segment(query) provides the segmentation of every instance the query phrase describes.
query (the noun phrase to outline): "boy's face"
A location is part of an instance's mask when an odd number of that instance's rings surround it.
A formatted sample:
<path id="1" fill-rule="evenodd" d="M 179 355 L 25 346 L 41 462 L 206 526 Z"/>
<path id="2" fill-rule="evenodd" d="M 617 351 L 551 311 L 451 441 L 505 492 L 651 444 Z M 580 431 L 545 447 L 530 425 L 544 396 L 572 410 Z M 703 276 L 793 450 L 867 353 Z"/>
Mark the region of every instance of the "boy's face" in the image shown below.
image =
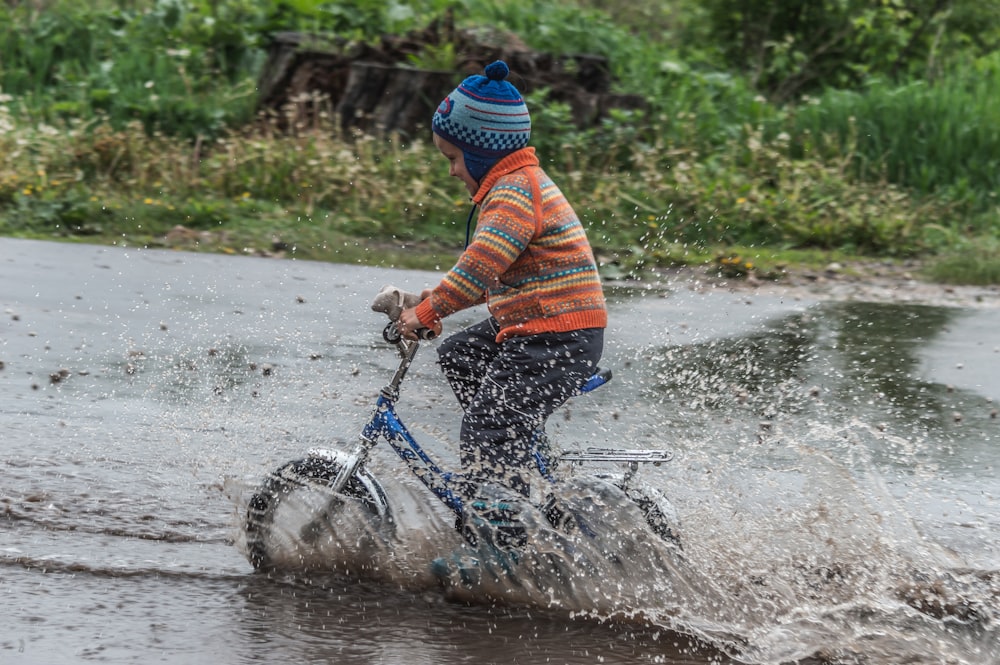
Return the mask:
<path id="1" fill-rule="evenodd" d="M 479 186 L 469 173 L 466 166 L 463 152 L 457 147 L 435 133 L 433 137 L 434 144 L 439 150 L 449 161 L 449 175 L 458 178 L 465 184 L 470 196 L 474 196 L 478 190 Z"/>

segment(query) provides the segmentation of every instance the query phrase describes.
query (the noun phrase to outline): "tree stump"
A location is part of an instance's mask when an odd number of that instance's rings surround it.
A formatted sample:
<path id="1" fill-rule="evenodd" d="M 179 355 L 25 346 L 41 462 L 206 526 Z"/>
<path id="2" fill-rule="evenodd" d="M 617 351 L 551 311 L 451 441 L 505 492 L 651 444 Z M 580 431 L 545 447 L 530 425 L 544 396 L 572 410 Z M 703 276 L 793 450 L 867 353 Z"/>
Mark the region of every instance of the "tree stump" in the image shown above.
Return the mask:
<path id="1" fill-rule="evenodd" d="M 379 45 L 351 43 L 338 39 L 284 32 L 274 36 L 260 81 L 259 109 L 276 118 L 280 128 L 307 125 L 319 113 L 332 113 L 342 130 L 354 129 L 384 135 L 392 132 L 412 137 L 428 131 L 433 113 L 442 99 L 467 75 L 481 73 L 486 64 L 503 58 L 511 68 L 510 80 L 524 95 L 543 88 L 549 90 L 549 99 L 569 104 L 576 126 L 583 128 L 597 124 L 614 108 L 643 109 L 646 101 L 637 95 L 613 95 L 609 62 L 602 56 L 583 54 L 561 56 L 529 50 L 515 35 L 502 36 L 472 30 L 460 31 L 433 25 L 424 31 L 400 37 L 386 36 Z M 426 47 L 438 47 L 444 41 L 455 46 L 456 61 L 454 71 L 425 69 L 412 66 Z"/>
<path id="2" fill-rule="evenodd" d="M 373 133 L 401 132 L 407 135 L 429 127 L 431 118 L 440 102 L 458 83 L 455 72 L 433 71 L 369 62 L 352 62 L 349 67 L 349 74 L 336 110 L 343 129 L 353 127 Z"/>

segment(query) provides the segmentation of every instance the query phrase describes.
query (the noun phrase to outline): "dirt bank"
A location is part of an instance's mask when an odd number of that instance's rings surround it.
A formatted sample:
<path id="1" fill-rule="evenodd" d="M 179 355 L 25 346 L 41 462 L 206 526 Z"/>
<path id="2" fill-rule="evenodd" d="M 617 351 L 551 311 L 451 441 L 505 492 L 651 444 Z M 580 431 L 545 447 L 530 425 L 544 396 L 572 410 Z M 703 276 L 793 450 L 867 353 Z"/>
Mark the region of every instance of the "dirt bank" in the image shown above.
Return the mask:
<path id="1" fill-rule="evenodd" d="M 751 275 L 747 278 L 723 278 L 712 274 L 704 268 L 680 268 L 660 273 L 655 281 L 661 286 L 672 289 L 684 288 L 697 290 L 724 289 L 738 293 L 769 295 L 800 299 L 850 301 L 889 302 L 902 302 L 932 305 L 977 308 L 1000 308 L 1000 285 L 982 286 L 959 286 L 930 283 L 917 278 L 919 266 L 902 266 L 880 262 L 867 262 L 859 261 L 846 264 L 832 264 L 824 270 L 788 268 L 780 280 L 760 280 Z"/>

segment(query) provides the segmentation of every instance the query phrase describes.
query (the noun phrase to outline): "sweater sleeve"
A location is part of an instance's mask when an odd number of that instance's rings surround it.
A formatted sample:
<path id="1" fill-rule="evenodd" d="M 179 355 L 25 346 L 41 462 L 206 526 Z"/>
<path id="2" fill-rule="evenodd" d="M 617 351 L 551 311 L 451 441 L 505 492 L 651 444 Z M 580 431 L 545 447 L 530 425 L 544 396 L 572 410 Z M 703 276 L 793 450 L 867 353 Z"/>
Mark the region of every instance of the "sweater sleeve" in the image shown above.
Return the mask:
<path id="1" fill-rule="evenodd" d="M 418 319 L 424 327 L 431 328 L 442 319 L 431 305 L 431 298 L 426 298 L 417 305 L 415 312 Z"/>
<path id="2" fill-rule="evenodd" d="M 509 177 L 507 182 L 500 182 L 491 192 L 480 213 L 474 237 L 453 268 L 448 272 L 426 301 L 438 319 L 483 302 L 489 289 L 499 283 L 500 278 L 525 250 L 534 236 L 536 223 L 534 218 L 530 186 L 524 177 Z M 425 325 L 435 322 L 425 321 L 418 307 L 417 315 Z"/>

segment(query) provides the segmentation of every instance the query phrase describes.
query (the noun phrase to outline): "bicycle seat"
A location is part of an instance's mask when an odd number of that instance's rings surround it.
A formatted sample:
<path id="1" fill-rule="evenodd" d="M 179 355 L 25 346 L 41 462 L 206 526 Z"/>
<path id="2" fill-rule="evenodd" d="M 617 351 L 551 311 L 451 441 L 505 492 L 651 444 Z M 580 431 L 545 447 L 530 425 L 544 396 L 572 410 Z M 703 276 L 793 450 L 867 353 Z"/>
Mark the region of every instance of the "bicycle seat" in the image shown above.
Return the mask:
<path id="1" fill-rule="evenodd" d="M 584 394 L 592 391 L 596 389 L 610 381 L 612 377 L 612 371 L 609 369 L 603 369 L 598 367 L 595 371 L 578 389 L 578 394 Z"/>

